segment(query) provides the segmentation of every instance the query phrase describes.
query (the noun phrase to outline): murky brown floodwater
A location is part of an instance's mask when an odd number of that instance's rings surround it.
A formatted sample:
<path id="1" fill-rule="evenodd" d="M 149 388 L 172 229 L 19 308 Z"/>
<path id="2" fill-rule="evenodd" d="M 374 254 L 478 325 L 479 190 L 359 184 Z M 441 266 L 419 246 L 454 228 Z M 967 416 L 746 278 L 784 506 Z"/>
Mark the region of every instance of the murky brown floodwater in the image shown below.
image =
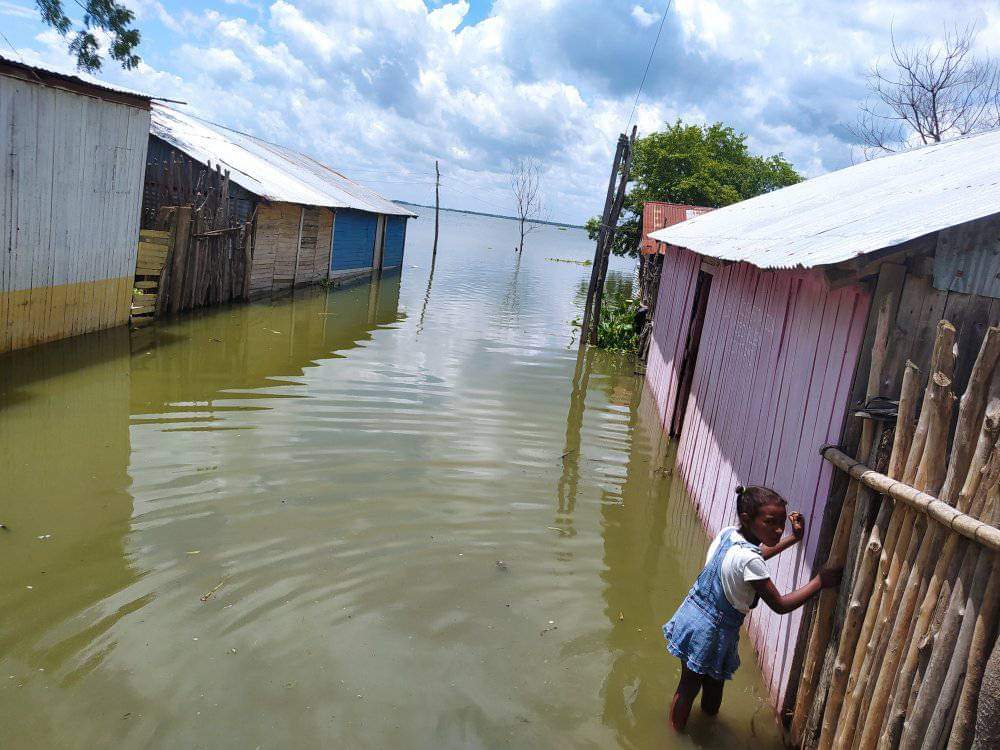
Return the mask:
<path id="1" fill-rule="evenodd" d="M 581 231 L 546 228 L 517 261 L 512 222 L 446 213 L 436 271 L 429 279 L 429 220 L 411 223 L 403 276 L 333 291 L 313 290 L 284 301 L 210 310 L 134 334 L 118 329 L 0 358 L 0 523 L 0 640 L 0 744 L 5 748 L 206 748 L 727 747 L 778 744 L 749 649 L 717 721 L 695 713 L 688 738 L 671 733 L 664 717 L 679 666 L 664 650 L 660 630 L 699 569 L 706 544 L 694 515 L 670 480 L 668 456 L 628 361 L 597 355 L 586 362 L 573 392 L 576 358 L 569 331 L 589 269 L 545 258 L 585 258 L 592 250 Z"/>

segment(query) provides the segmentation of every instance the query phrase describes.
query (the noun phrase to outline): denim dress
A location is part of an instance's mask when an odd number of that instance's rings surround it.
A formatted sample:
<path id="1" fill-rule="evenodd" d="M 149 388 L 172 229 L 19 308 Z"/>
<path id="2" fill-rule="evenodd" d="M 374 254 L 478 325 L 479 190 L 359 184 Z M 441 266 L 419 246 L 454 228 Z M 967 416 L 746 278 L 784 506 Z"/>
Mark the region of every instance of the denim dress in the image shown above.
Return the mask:
<path id="1" fill-rule="evenodd" d="M 759 547 L 745 541 L 737 541 L 732 538 L 734 532 L 730 530 L 722 538 L 714 555 L 699 575 L 690 591 L 674 615 L 662 628 L 669 652 L 680 659 L 691 671 L 719 680 L 730 680 L 740 664 L 738 653 L 739 630 L 745 618 L 744 614 L 733 607 L 725 596 L 720 575 L 722 562 L 727 552 L 734 543 L 759 552 Z M 757 603 L 756 596 L 752 606 Z"/>

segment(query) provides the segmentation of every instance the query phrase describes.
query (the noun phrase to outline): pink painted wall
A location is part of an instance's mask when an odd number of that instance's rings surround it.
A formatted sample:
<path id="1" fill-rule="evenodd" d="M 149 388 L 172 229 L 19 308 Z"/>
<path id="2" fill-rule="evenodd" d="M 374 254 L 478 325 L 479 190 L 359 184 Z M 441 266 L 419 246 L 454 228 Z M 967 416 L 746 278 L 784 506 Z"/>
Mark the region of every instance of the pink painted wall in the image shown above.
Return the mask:
<path id="1" fill-rule="evenodd" d="M 677 467 L 709 535 L 736 522 L 734 487 L 739 484 L 763 484 L 774 488 L 807 517 L 807 542 L 772 559 L 768 564 L 779 591 L 791 590 L 808 580 L 832 472 L 817 452 L 821 446 L 838 440 L 854 369 L 867 318 L 869 299 L 867 291 L 855 286 L 830 291 L 820 271 L 764 271 L 743 262 L 719 269 L 713 279 L 699 353 L 677 456 Z M 664 420 L 670 417 L 680 362 L 672 331 L 686 329 L 690 308 L 685 312 L 679 299 L 685 292 L 691 253 L 682 253 L 669 266 L 677 278 L 668 281 L 666 264 L 653 328 L 661 346 L 651 347 L 647 378 Z M 802 611 L 779 617 L 761 606 L 748 618 L 748 628 L 775 706 L 782 705 Z"/>
<path id="2" fill-rule="evenodd" d="M 679 373 L 686 343 L 701 257 L 687 250 L 671 248 L 664 257 L 647 365 L 646 380 L 647 386 L 652 392 L 659 411 L 661 424 L 665 424 L 673 413 L 677 393 Z"/>

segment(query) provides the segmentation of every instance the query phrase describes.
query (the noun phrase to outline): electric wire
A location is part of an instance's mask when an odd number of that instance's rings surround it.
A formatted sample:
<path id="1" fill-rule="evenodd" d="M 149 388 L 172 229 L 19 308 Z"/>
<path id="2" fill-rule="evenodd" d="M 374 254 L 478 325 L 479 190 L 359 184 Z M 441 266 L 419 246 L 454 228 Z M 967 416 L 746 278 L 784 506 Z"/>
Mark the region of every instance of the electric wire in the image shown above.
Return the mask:
<path id="1" fill-rule="evenodd" d="M 632 123 L 641 93 L 645 83 L 666 18 L 673 0 L 668 0 L 665 8 L 653 43 L 650 52 L 641 81 L 637 90 L 634 102 L 628 120 L 625 130 L 627 132 Z"/>

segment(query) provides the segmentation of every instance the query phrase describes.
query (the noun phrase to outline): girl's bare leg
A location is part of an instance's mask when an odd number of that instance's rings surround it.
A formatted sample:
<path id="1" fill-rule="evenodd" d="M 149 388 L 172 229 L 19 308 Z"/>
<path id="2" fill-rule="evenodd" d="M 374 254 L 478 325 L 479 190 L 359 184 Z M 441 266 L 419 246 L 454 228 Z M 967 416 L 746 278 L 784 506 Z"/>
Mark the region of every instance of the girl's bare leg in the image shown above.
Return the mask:
<path id="1" fill-rule="evenodd" d="M 723 696 L 724 682 L 704 675 L 702 683 L 702 690 L 701 707 L 704 712 L 710 715 L 716 715 L 720 709 Z"/>
<path id="2" fill-rule="evenodd" d="M 672 702 L 670 713 L 670 723 L 676 731 L 684 731 L 694 700 L 702 686 L 703 676 L 692 671 L 682 664 L 682 674 Z"/>

